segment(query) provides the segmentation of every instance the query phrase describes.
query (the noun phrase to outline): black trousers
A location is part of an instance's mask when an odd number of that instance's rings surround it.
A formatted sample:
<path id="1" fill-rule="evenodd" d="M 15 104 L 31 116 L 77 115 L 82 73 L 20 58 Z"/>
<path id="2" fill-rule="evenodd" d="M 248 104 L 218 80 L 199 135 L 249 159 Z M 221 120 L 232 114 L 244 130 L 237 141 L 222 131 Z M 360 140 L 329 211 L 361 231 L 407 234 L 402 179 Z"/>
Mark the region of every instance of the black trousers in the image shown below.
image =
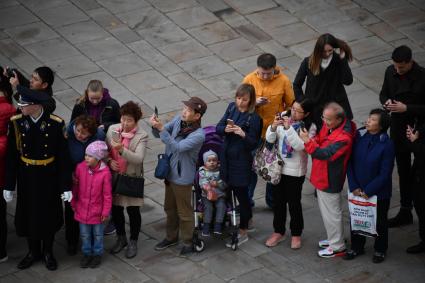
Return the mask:
<path id="1" fill-rule="evenodd" d="M 375 239 L 374 248 L 375 251 L 385 253 L 388 248 L 388 221 L 387 216 L 390 204 L 390 199 L 385 199 L 383 200 L 378 200 L 377 205 L 377 222 L 376 226 L 378 235 Z M 364 246 L 366 242 L 366 236 L 351 233 L 351 248 L 356 251 L 360 251 L 364 249 Z"/>
<path id="2" fill-rule="evenodd" d="M 65 234 L 68 245 L 77 245 L 79 241 L 79 224 L 74 218 L 74 212 L 69 202 L 65 202 L 65 218 L 64 216 L 65 224 Z"/>
<path id="3" fill-rule="evenodd" d="M 273 202 L 273 208 L 274 216 L 273 220 L 274 232 L 284 235 L 286 228 L 285 228 L 287 212 L 287 205 L 289 208 L 290 218 L 290 227 L 292 236 L 300 236 L 304 227 L 301 200 L 301 195 L 302 187 L 306 176 L 297 177 L 285 175 L 281 175 L 280 183 L 272 186 Z"/>
<path id="4" fill-rule="evenodd" d="M 129 217 L 130 227 L 130 240 L 134 240 L 137 241 L 138 239 L 141 227 L 141 215 L 139 206 L 128 206 L 126 209 Z M 116 228 L 117 235 L 121 236 L 126 235 L 125 228 L 125 224 L 124 207 L 112 205 L 112 218 Z"/>
<path id="5" fill-rule="evenodd" d="M 239 203 L 240 211 L 240 219 L 239 228 L 243 230 L 247 229 L 249 220 L 252 218 L 252 211 L 251 204 L 249 198 L 249 196 L 248 187 L 231 187 Z"/>
<path id="6" fill-rule="evenodd" d="M 414 191 L 414 206 L 419 222 L 419 235 L 422 242 L 425 242 L 425 178 L 421 178 L 424 180 L 421 182 L 416 183 Z"/>
<path id="7" fill-rule="evenodd" d="M 414 182 L 412 176 L 413 172 L 412 171 L 412 160 L 410 151 L 397 151 L 396 149 L 395 155 L 397 168 L 399 177 L 400 199 L 401 207 L 411 209 L 413 206 L 413 200 Z"/>
<path id="8" fill-rule="evenodd" d="M 36 256 L 40 256 L 43 254 L 52 254 L 53 252 L 54 234 L 39 240 L 41 239 L 35 239 L 27 238 L 27 242 L 29 251 L 34 255 Z"/>
<path id="9" fill-rule="evenodd" d="M 6 217 L 7 217 L 6 213 L 7 209 L 6 211 L 7 206 L 5 200 L 4 201 L 2 194 L 0 197 L 0 258 L 3 258 L 7 256 L 6 248 L 7 238 L 7 221 Z M 0 192 L 2 192 L 1 189 Z"/>

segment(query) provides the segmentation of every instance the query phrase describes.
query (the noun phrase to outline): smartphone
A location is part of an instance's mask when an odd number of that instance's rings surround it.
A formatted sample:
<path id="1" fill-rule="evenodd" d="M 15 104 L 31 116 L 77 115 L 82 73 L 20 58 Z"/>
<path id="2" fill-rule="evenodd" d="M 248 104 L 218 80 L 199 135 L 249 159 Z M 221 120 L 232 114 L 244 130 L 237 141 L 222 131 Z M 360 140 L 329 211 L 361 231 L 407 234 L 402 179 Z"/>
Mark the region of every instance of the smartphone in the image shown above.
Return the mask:
<path id="1" fill-rule="evenodd" d="M 231 126 L 234 126 L 234 121 L 231 119 L 227 119 L 227 124 Z"/>
<path id="2" fill-rule="evenodd" d="M 159 115 L 158 113 L 158 109 L 156 105 L 154 109 L 154 114 L 157 119 Z"/>
<path id="3" fill-rule="evenodd" d="M 112 139 L 116 142 L 120 142 L 120 137 L 121 139 L 120 133 L 117 131 L 112 131 Z"/>
<path id="4" fill-rule="evenodd" d="M 304 121 L 300 121 L 300 123 L 299 124 L 301 129 L 306 130 L 305 124 Z"/>
<path id="5" fill-rule="evenodd" d="M 288 111 L 283 111 L 281 114 L 281 118 L 286 117 L 284 116 L 289 117 L 291 116 L 291 110 L 286 110 Z"/>

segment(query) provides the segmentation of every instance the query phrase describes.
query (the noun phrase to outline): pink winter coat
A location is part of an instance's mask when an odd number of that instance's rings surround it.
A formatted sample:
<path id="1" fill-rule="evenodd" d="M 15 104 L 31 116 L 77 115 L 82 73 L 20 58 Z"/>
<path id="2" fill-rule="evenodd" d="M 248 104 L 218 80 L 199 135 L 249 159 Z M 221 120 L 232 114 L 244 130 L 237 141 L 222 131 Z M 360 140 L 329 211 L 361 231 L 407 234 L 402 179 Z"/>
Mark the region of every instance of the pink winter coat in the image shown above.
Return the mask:
<path id="1" fill-rule="evenodd" d="M 71 202 L 72 207 L 74 210 L 74 217 L 76 221 L 85 224 L 100 224 L 102 216 L 106 218 L 108 217 L 112 206 L 112 188 L 111 183 L 112 177 L 109 168 L 102 161 L 99 168 L 92 171 L 87 165 L 85 161 L 83 161 L 77 165 L 75 172 L 75 177 L 78 181 L 78 183 L 74 184 L 73 193 L 73 198 Z"/>

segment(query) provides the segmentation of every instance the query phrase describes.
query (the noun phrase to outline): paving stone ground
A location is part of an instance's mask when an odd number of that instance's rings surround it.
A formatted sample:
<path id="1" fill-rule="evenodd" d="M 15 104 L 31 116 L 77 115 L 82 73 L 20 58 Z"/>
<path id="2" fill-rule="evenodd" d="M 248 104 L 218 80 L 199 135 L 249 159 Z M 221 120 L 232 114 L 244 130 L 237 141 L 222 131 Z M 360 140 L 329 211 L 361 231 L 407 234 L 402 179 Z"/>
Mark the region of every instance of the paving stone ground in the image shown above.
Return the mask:
<path id="1" fill-rule="evenodd" d="M 181 100 L 198 95 L 208 102 L 208 111 L 203 121 L 204 125 L 217 123 L 243 76 L 255 68 L 256 57 L 263 52 L 274 52 L 285 73 L 293 80 L 303 57 L 310 54 L 318 35 L 327 31 L 349 42 L 355 58 L 351 65 L 355 79 L 353 84 L 347 88 L 356 123 L 362 123 L 372 107 L 379 106 L 378 95 L 391 52 L 397 45 L 408 44 L 414 51 L 414 60 L 425 66 L 425 1 L 420 0 L 153 0 L 0 0 L 0 65 L 16 67 L 29 75 L 35 67 L 46 64 L 56 71 L 54 91 L 57 102 L 57 114 L 68 120 L 75 100 L 83 91 L 89 79 L 100 79 L 120 103 L 133 99 L 141 104 L 147 118 L 157 105 L 162 118 L 168 120 L 181 108 Z M 257 231 L 250 234 L 250 240 L 236 252 L 226 249 L 222 240 L 207 239 L 205 252 L 185 258 L 178 257 L 179 246 L 159 253 L 153 250 L 154 245 L 164 236 L 163 185 L 152 176 L 157 154 L 163 150 L 161 142 L 151 137 L 145 162 L 146 174 L 146 204 L 142 212 L 143 221 L 137 257 L 129 260 L 121 254 L 113 256 L 106 253 L 101 268 L 81 270 L 78 266 L 79 256 L 66 256 L 63 230 L 58 233 L 54 251 L 59 262 L 59 271 L 50 272 L 39 262 L 28 270 L 20 271 L 16 268 L 17 261 L 27 253 L 24 239 L 16 237 L 13 225 L 14 203 L 8 206 L 9 237 L 8 246 L 10 260 L 0 265 L 0 282 L 273 282 L 425 282 L 425 255 L 407 255 L 404 248 L 418 242 L 417 219 L 409 226 L 390 230 L 388 256 L 384 263 L 376 265 L 371 262 L 373 243 L 369 239 L 366 254 L 354 261 L 346 262 L 339 258 L 323 259 L 316 256 L 318 240 L 326 235 L 311 185 L 306 181 L 303 192 L 303 205 L 305 225 L 302 250 L 292 251 L 287 241 L 272 249 L 266 248 L 263 243 L 272 230 L 272 213 L 264 204 L 265 183 L 260 181 L 255 194 L 254 220 Z M 394 174 L 394 196 L 391 203 L 390 216 L 399 210 L 399 197 L 396 172 Z M 111 248 L 114 236 L 106 236 L 105 249 Z M 348 217 L 345 209 L 346 230 L 348 231 Z M 146 119 L 141 124 L 149 131 Z"/>

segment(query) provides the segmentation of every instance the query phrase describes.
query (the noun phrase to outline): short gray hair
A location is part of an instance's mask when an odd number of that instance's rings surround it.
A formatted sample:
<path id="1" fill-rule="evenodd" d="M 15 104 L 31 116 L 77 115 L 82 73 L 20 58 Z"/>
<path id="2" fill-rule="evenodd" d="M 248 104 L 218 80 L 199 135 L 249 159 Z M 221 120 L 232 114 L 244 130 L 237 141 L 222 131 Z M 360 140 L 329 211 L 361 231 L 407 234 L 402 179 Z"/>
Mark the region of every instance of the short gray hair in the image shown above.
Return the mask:
<path id="1" fill-rule="evenodd" d="M 327 109 L 331 110 L 335 113 L 337 118 L 344 120 L 346 118 L 346 114 L 344 109 L 341 105 L 336 102 L 330 102 L 326 104 L 323 111 L 327 110 Z"/>

